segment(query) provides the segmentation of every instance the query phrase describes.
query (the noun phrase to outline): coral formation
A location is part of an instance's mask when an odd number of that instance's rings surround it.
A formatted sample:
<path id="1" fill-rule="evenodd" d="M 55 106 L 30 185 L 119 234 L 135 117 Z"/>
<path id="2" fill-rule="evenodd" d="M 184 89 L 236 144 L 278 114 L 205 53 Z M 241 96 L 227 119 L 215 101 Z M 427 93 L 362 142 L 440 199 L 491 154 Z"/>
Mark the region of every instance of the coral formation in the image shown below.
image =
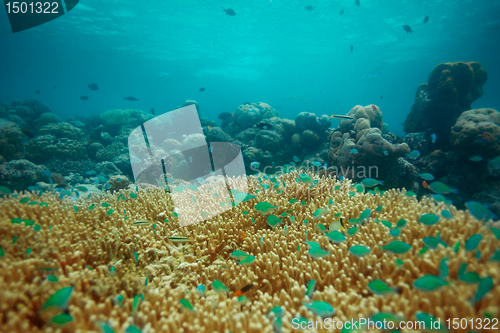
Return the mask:
<path id="1" fill-rule="evenodd" d="M 48 134 L 49 135 L 40 135 L 25 144 L 26 158 L 31 161 L 36 162 L 42 162 L 53 158 L 57 158 L 63 160 L 81 160 L 87 158 L 87 148 L 80 142 L 66 138 L 56 138 L 56 136 Z"/>
<path id="2" fill-rule="evenodd" d="M 132 325 L 145 332 L 274 332 L 273 324 L 280 318 L 285 332 L 292 332 L 292 320 L 321 320 L 306 307 L 313 301 L 328 303 L 334 310 L 333 319 L 343 321 L 370 318 L 376 315 L 415 321 L 417 313 L 424 312 L 444 322 L 448 318 L 482 319 L 485 313 L 494 318 L 499 318 L 500 270 L 493 258 L 500 244 L 490 228 L 469 213 L 429 198 L 418 201 L 403 191 L 393 190 L 378 194 L 351 194 L 351 182 L 308 175 L 315 184 L 315 190 L 308 193 L 309 183 L 295 182 L 300 174 L 293 172 L 279 177 L 279 187 L 263 191 L 260 182 L 272 186 L 272 181 L 255 177 L 248 178 L 250 194 L 260 190 L 257 197 L 241 202 L 231 209 L 204 222 L 180 228 L 171 195 L 162 190 L 122 191 L 74 201 L 69 198 L 60 199 L 47 193 L 39 197 L 34 194 L 15 194 L 0 201 L 0 244 L 3 256 L 0 260 L 0 287 L 2 330 L 9 332 L 28 332 L 54 331 L 59 328 L 49 322 L 66 308 L 41 309 L 51 295 L 65 287 L 72 287 L 66 311 L 73 319 L 61 328 L 62 332 L 99 331 L 103 326 L 120 333 Z M 345 221 L 357 217 L 368 208 L 372 214 L 340 243 L 330 243 L 318 225 L 328 227 L 340 212 Z M 480 299 L 470 302 L 479 287 L 459 279 L 462 264 L 467 264 L 467 272 L 474 272 L 487 283 L 492 278 L 492 289 Z M 268 228 L 268 217 L 256 208 L 258 202 L 268 202 L 275 207 L 274 216 L 282 216 L 281 222 L 285 227 Z M 421 290 L 417 281 L 424 276 L 444 274 L 445 283 L 434 291 Z M 388 232 L 397 226 L 401 229 L 397 239 L 410 246 L 405 253 L 397 254 L 381 248 L 395 239 Z M 451 218 L 441 218 L 433 226 L 418 221 L 426 214 L 439 214 L 445 209 L 451 213 Z M 392 288 L 386 295 L 376 295 L 369 284 L 379 278 Z M 239 264 L 229 255 L 238 249 L 255 258 L 253 263 Z M 327 255 L 314 259 L 305 241 L 317 243 Z M 443 244 L 425 251 L 423 238 L 437 235 Z M 364 245 L 371 251 L 363 257 L 353 256 L 354 245 Z M 254 287 L 239 300 L 234 291 L 253 283 Z M 172 243 L 171 236 L 191 237 L 192 242 Z M 469 240 L 476 234 L 482 238 L 472 251 Z M 227 179 L 233 186 L 242 185 L 242 179 Z M 315 279 L 316 289 L 309 292 L 306 286 Z M 133 225 L 133 221 L 149 221 L 153 224 Z M 200 284 L 206 285 L 206 292 L 195 291 Z M 38 202 L 46 204 L 27 204 L 23 198 Z M 227 291 L 218 286 L 217 280 L 226 287 Z"/>
<path id="3" fill-rule="evenodd" d="M 133 109 L 116 109 L 107 111 L 100 115 L 101 120 L 103 123 L 104 128 L 102 129 L 106 132 L 110 133 L 111 136 L 122 135 L 128 136 L 132 130 L 139 126 L 143 123 L 153 118 L 151 114 L 146 113 L 141 110 Z"/>
<path id="4" fill-rule="evenodd" d="M 11 189 L 19 191 L 26 190 L 28 187 L 33 186 L 38 182 L 47 180 L 47 177 L 43 173 L 45 168 L 34 164 L 27 160 L 20 159 L 0 164 L 0 185 L 6 186 Z"/>
<path id="5" fill-rule="evenodd" d="M 455 63 L 443 63 L 436 66 L 430 74 L 428 80 L 428 84 L 422 84 L 417 90 L 414 104 L 404 124 L 404 130 L 408 133 L 420 132 L 428 130 L 432 133 L 436 133 L 438 138 L 438 143 L 444 148 L 448 148 L 449 144 L 450 131 L 449 130 L 461 113 L 471 108 L 471 103 L 483 95 L 483 86 L 487 80 L 487 73 L 478 62 L 457 62 Z"/>
<path id="6" fill-rule="evenodd" d="M 64 138 L 76 141 L 82 143 L 85 138 L 85 132 L 82 130 L 66 122 L 58 123 L 57 124 L 51 123 L 40 128 L 38 132 L 39 135 L 51 135 L 59 139 Z"/>
<path id="7" fill-rule="evenodd" d="M 462 113 L 451 130 L 451 141 L 454 149 L 468 157 L 475 156 L 481 156 L 484 158 L 491 158 L 500 155 L 500 112 L 492 109 L 478 109 L 470 110 Z"/>
<path id="8" fill-rule="evenodd" d="M 366 177 L 371 177 L 386 181 L 386 186 L 397 187 L 415 188 L 414 182 L 418 174 L 415 168 L 409 163 L 400 159 L 411 151 L 406 143 L 391 143 L 383 137 L 381 129 L 383 125 L 382 113 L 378 107 L 372 104 L 368 106 L 355 106 L 348 114 L 354 120 L 342 120 L 338 128 L 330 135 L 330 150 L 331 164 L 335 166 L 337 174 L 347 176 L 353 179 L 360 180 Z M 375 171 L 374 175 L 369 174 L 370 170 Z"/>
<path id="9" fill-rule="evenodd" d="M 260 122 L 270 119 L 274 117 L 280 117 L 279 113 L 269 105 L 261 102 L 255 103 L 249 103 L 241 105 L 237 108 L 232 117 L 223 120 L 221 127 L 225 130 L 224 131 L 232 136 L 234 136 L 246 129 L 252 127 Z"/>
<path id="10" fill-rule="evenodd" d="M 127 188 L 130 183 L 129 179 L 126 176 L 122 175 L 113 175 L 108 181 L 105 185 L 105 188 L 112 192 L 111 193 Z"/>
<path id="11" fill-rule="evenodd" d="M 23 133 L 17 124 L 0 118 L 0 160 L 8 160 L 17 159 L 21 158 L 23 153 L 22 140 Z"/>

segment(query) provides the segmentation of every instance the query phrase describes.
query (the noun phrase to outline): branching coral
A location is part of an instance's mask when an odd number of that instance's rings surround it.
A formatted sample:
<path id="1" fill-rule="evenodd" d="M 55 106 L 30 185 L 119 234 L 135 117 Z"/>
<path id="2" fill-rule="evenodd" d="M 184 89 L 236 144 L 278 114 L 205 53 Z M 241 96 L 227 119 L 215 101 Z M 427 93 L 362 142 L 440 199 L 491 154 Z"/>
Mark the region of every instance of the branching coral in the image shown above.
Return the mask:
<path id="1" fill-rule="evenodd" d="M 313 186 L 295 171 L 278 177 L 277 187 L 273 188 L 274 180 L 254 177 L 247 178 L 250 194 L 260 190 L 257 197 L 240 203 L 231 209 L 204 222 L 180 228 L 171 196 L 163 190 L 121 191 L 75 202 L 46 193 L 39 197 L 34 193 L 1 199 L 0 244 L 6 255 L 0 259 L 0 315 L 3 331 L 26 332 L 56 331 L 49 322 L 53 314 L 41 310 L 42 306 L 54 292 L 64 287 L 74 286 L 67 310 L 74 320 L 62 328 L 62 332 L 99 331 L 99 323 L 105 323 L 118 333 L 133 325 L 145 332 L 272 332 L 275 315 L 269 313 L 274 306 L 281 306 L 283 331 L 291 332 L 293 318 L 301 317 L 319 321 L 303 304 L 312 301 L 328 302 L 335 310 L 334 320 L 346 320 L 370 317 L 380 312 L 391 313 L 406 320 L 414 320 L 417 313 L 423 311 L 443 321 L 449 318 L 479 319 L 486 313 L 496 318 L 500 315 L 498 300 L 500 296 L 500 268 L 492 259 L 499 246 L 499 241 L 488 227 L 466 212 L 425 197 L 419 202 L 398 189 L 379 194 L 353 194 L 350 182 L 307 175 L 318 184 Z M 345 221 L 358 217 L 367 208 L 373 213 L 363 225 L 357 225 L 358 231 L 339 244 L 330 243 L 318 225 L 329 226 L 340 212 Z M 478 286 L 456 279 L 460 268 L 465 262 L 469 272 L 475 272 L 482 278 L 490 276 L 494 282 L 492 290 L 476 303 L 469 302 Z M 443 258 L 448 258 L 449 285 L 431 292 L 418 291 L 413 283 L 426 274 L 438 275 Z M 405 254 L 390 253 L 379 247 L 393 241 L 387 226 L 394 228 L 400 219 L 407 221 L 398 239 L 412 246 Z M 272 214 L 280 216 L 285 227 L 269 228 L 266 215 L 255 209 L 257 202 L 267 202 L 277 207 Z M 367 284 L 379 278 L 397 290 L 384 296 L 372 294 Z M 418 221 L 423 214 L 440 214 L 446 208 L 453 218 L 442 218 L 435 225 L 426 225 Z M 321 259 L 310 258 L 305 241 L 313 241 L 330 253 Z M 228 255 L 237 249 L 257 258 L 250 265 L 239 265 Z M 438 236 L 448 247 L 440 245 L 422 254 L 423 237 Z M 464 244 L 474 233 L 483 236 L 477 248 L 481 254 L 478 260 L 476 251 L 465 251 Z M 250 300 L 243 305 L 232 292 L 250 283 L 256 286 L 244 295 Z M 358 243 L 371 248 L 369 255 L 359 258 L 350 254 L 349 249 Z M 219 294 L 210 285 L 217 279 L 230 290 Z M 183 244 L 173 243 L 168 239 L 173 236 L 191 237 L 193 241 Z M 313 278 L 316 282 L 316 291 L 306 297 L 306 285 Z M 242 179 L 227 179 L 233 189 L 247 183 Z M 208 288 L 202 297 L 194 291 L 200 283 Z M 195 311 L 191 311 L 179 304 L 181 299 L 189 301 Z M 45 205 L 18 202 L 25 197 Z M 46 278 L 50 274 L 57 276 L 59 283 L 51 282 Z M 134 221 L 148 221 L 154 225 L 133 225 Z M 315 214 L 319 208 L 326 209 L 322 215 Z M 207 185 L 200 186 L 199 191 L 208 191 Z M 203 195 L 199 195 L 199 204 L 204 205 Z M 272 188 L 263 191 L 263 183 Z M 133 307 L 135 296 L 138 306 Z"/>

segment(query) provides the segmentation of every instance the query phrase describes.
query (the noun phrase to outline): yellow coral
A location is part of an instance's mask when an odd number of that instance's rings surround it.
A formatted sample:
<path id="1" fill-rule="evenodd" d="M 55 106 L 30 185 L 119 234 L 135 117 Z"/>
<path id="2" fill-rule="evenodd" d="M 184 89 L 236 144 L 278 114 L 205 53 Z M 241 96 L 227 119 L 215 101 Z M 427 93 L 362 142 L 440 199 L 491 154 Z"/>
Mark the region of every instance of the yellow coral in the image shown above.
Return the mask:
<path id="1" fill-rule="evenodd" d="M 499 264 L 489 261 L 499 244 L 491 230 L 464 211 L 429 198 L 419 201 L 399 190 L 390 190 L 382 194 L 352 194 L 350 182 L 308 175 L 318 184 L 309 191 L 310 184 L 296 182 L 297 172 L 278 177 L 280 188 L 273 188 L 273 181 L 259 179 L 272 188 L 264 191 L 256 177 L 248 177 L 249 193 L 260 190 L 257 198 L 242 202 L 231 209 L 206 221 L 180 228 L 172 197 L 163 190 L 121 191 L 75 202 L 68 199 L 60 200 L 46 192 L 39 198 L 35 193 L 0 199 L 0 245 L 6 255 L 0 259 L 0 318 L 3 332 L 52 332 L 49 315 L 40 308 L 55 291 L 68 286 L 75 287 L 68 307 L 73 320 L 63 328 L 62 332 L 99 331 L 99 322 L 105 322 L 116 332 L 121 332 L 132 324 L 146 332 L 273 332 L 273 315 L 267 316 L 272 307 L 279 306 L 284 310 L 283 332 L 291 332 L 291 319 L 298 317 L 319 320 L 304 306 L 307 281 L 314 279 L 318 283 L 311 300 L 329 302 L 336 311 L 335 320 L 348 320 L 371 316 L 383 310 L 413 321 L 417 312 L 423 311 L 443 320 L 450 318 L 480 318 L 486 312 L 498 318 L 500 290 L 498 284 L 481 300 L 474 304 L 468 302 L 478 287 L 456 280 L 457 272 L 462 263 L 482 277 L 491 276 L 496 283 L 500 280 Z M 328 227 L 339 212 L 345 219 L 356 218 L 366 209 L 372 209 L 372 215 L 368 222 L 358 227 L 359 231 L 341 244 L 330 243 L 316 227 L 320 223 Z M 413 286 L 413 281 L 426 274 L 437 275 L 442 258 L 449 258 L 449 285 L 433 292 L 418 291 Z M 413 246 L 407 253 L 398 255 L 383 251 L 380 247 L 393 239 L 386 227 L 376 221 L 387 221 L 394 225 L 400 218 L 407 221 L 399 239 Z M 288 231 L 268 228 L 265 216 L 253 208 L 260 200 L 278 207 L 273 214 L 279 215 L 289 210 L 283 219 Z M 232 294 L 218 294 L 209 287 L 216 279 L 233 291 L 251 283 L 256 286 L 245 295 L 251 300 L 242 306 Z M 400 292 L 385 296 L 372 295 L 367 284 L 374 279 L 382 279 Z M 429 227 L 417 221 L 420 216 L 427 213 L 438 214 L 447 208 L 454 216 Z M 464 241 L 477 232 L 484 237 L 478 248 L 482 254 L 480 260 L 464 249 Z M 424 237 L 438 235 L 449 247 L 440 246 L 419 256 Z M 331 254 L 321 259 L 312 259 L 307 253 L 306 240 L 317 242 Z M 228 254 L 239 249 L 257 258 L 252 265 L 238 265 Z M 371 247 L 371 253 L 361 259 L 350 255 L 348 249 L 356 243 Z M 168 241 L 172 235 L 192 237 L 193 243 L 178 244 Z M 41 230 L 21 223 L 11 223 L 14 218 L 31 219 Z M 143 294 L 144 299 L 136 312 L 132 313 L 134 296 Z M 184 311 L 179 301 L 184 298 L 193 305 L 195 312 Z M 201 283 L 208 288 L 205 296 L 196 295 L 195 289 Z M 153 220 L 154 226 L 132 225 L 138 220 Z M 19 203 L 21 196 L 47 205 Z M 315 220 L 312 215 L 320 207 L 328 212 Z M 60 281 L 54 284 L 46 279 L 48 274 L 55 274 Z M 243 179 L 231 179 L 232 186 L 245 186 Z M 203 205 L 205 194 L 199 194 L 196 199 Z M 397 257 L 403 261 L 402 268 L 394 264 Z M 121 258 L 112 275 L 109 268 Z M 458 241 L 462 245 L 456 254 L 453 247 Z M 123 305 L 115 301 L 118 295 L 123 295 Z M 47 268 L 59 268 L 48 273 Z M 209 190 L 201 186 L 199 191 Z M 215 253 L 215 260 L 209 259 Z"/>

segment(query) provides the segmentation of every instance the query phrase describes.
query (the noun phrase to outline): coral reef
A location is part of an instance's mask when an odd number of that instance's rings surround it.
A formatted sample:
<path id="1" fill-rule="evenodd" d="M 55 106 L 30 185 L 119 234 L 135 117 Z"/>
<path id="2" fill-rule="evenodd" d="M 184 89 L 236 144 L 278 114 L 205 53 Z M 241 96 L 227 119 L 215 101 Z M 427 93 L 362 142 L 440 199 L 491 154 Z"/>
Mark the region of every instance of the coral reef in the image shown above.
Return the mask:
<path id="1" fill-rule="evenodd" d="M 21 130 L 17 124 L 0 118 L 0 162 L 7 160 L 17 159 L 21 158 L 23 153 L 22 138 L 23 134 Z"/>
<path id="2" fill-rule="evenodd" d="M 450 128 L 461 113 L 471 108 L 471 103 L 483 95 L 483 86 L 487 80 L 487 73 L 478 62 L 457 62 L 455 63 L 443 63 L 436 66 L 430 74 L 428 80 L 428 84 L 422 84 L 417 90 L 415 102 L 404 124 L 404 130 L 408 133 L 427 131 L 437 134 L 439 148 L 449 149 Z"/>
<path id="3" fill-rule="evenodd" d="M 43 173 L 46 168 L 37 165 L 27 160 L 20 159 L 0 164 L 0 185 L 6 186 L 13 190 L 22 191 L 27 189 L 28 187 L 33 186 L 38 182 L 47 180 L 47 177 Z"/>
<path id="4" fill-rule="evenodd" d="M 49 135 L 40 135 L 25 144 L 26 158 L 31 161 L 36 162 L 42 162 L 52 158 L 57 158 L 63 160 L 81 160 L 87 158 L 87 150 L 83 143 L 66 138 L 62 138 L 58 139 L 56 136 L 48 134 Z"/>
<path id="5" fill-rule="evenodd" d="M 84 131 L 65 122 L 55 124 L 53 123 L 41 127 L 37 134 L 42 135 L 51 135 L 59 139 L 65 138 L 70 140 L 79 141 L 80 143 L 84 143 L 85 135 Z"/>
<path id="6" fill-rule="evenodd" d="M 270 119 L 274 117 L 280 117 L 279 113 L 269 105 L 261 102 L 251 103 L 244 104 L 239 106 L 233 114 L 233 117 L 228 118 L 223 120 L 221 128 L 222 127 L 225 132 L 234 137 L 236 135 L 246 129 L 252 127 L 260 122 Z"/>
<path id="7" fill-rule="evenodd" d="M 463 154 L 468 157 L 475 156 L 481 156 L 484 158 L 491 158 L 500 155 L 500 112 L 492 109 L 478 109 L 470 110 L 462 113 L 451 130 L 451 140 L 454 150 Z"/>
<path id="8" fill-rule="evenodd" d="M 111 192 L 111 193 L 127 188 L 130 183 L 129 179 L 126 176 L 122 175 L 114 175 L 109 179 L 105 185 L 105 188 Z"/>
<path id="9" fill-rule="evenodd" d="M 379 179 L 386 182 L 385 186 L 398 187 L 405 187 L 409 189 L 416 189 L 415 181 L 418 174 L 415 167 L 401 159 L 411 151 L 406 143 L 391 143 L 383 137 L 381 129 L 383 125 L 382 113 L 378 107 L 372 104 L 368 106 L 355 106 L 348 114 L 354 120 L 342 120 L 338 128 L 330 135 L 330 149 L 331 165 L 335 166 L 335 174 L 346 176 L 356 180 L 361 180 L 366 177 Z"/>
<path id="10" fill-rule="evenodd" d="M 133 325 L 144 332 L 274 332 L 277 321 L 282 322 L 284 332 L 292 332 L 292 319 L 318 321 L 322 318 L 308 309 L 310 302 L 326 302 L 334 309 L 333 320 L 344 321 L 384 316 L 398 320 L 415 321 L 417 313 L 424 312 L 444 322 L 448 318 L 482 319 L 485 313 L 494 318 L 499 318 L 500 269 L 493 259 L 500 243 L 486 223 L 478 220 L 467 211 L 459 211 L 453 206 L 427 198 L 418 201 L 403 191 L 393 190 L 378 194 L 351 194 L 351 182 L 309 175 L 317 190 L 308 192 L 309 183 L 297 183 L 298 172 L 279 176 L 279 188 L 262 191 L 261 182 L 273 186 L 271 181 L 253 176 L 248 179 L 250 193 L 260 190 L 258 197 L 247 200 L 208 221 L 180 228 L 171 196 L 162 190 L 121 191 L 87 199 L 58 198 L 45 192 L 40 198 L 34 194 L 15 194 L 0 201 L 0 224 L 2 256 L 0 260 L 0 288 L 2 328 L 5 332 L 80 331 L 100 331 L 103 326 L 120 333 Z M 339 213 L 346 221 L 358 217 L 367 208 L 373 213 L 340 243 L 332 243 L 318 227 L 330 225 Z M 462 281 L 462 264 L 486 282 L 491 281 L 491 290 L 478 300 L 472 300 L 479 286 Z M 269 228 L 267 216 L 255 208 L 260 201 L 276 206 L 275 217 L 281 214 L 283 227 Z M 51 309 L 42 309 L 50 296 L 65 287 L 71 287 L 67 303 Z M 397 240 L 407 243 L 408 249 L 399 255 L 381 248 L 395 239 L 388 232 L 397 226 L 401 229 Z M 445 281 L 433 291 L 420 290 L 418 280 L 424 276 L 442 274 Z M 424 214 L 439 214 L 446 209 L 453 216 L 430 226 L 419 221 Z M 254 262 L 239 264 L 229 256 L 236 249 L 255 257 Z M 391 287 L 385 295 L 377 295 L 369 285 L 379 278 Z M 65 310 L 73 319 L 60 328 L 49 321 Z M 423 252 L 426 244 L 423 238 L 437 235 L 443 244 Z M 306 242 L 325 251 L 324 257 L 312 258 Z M 371 251 L 362 257 L 352 255 L 354 245 L 364 245 Z M 172 235 L 190 237 L 193 241 L 182 244 L 171 242 Z M 239 299 L 235 291 L 249 284 L 255 285 Z M 471 250 L 469 238 L 480 234 L 481 241 Z M 24 197 L 47 205 L 21 203 Z M 227 180 L 234 186 L 242 186 L 242 179 Z M 133 221 L 148 221 L 154 224 L 134 226 Z M 307 284 L 315 280 L 316 290 L 307 291 Z M 228 289 L 211 287 L 217 280 Z M 195 291 L 200 284 L 206 285 L 206 292 Z M 215 196 L 206 195 L 207 205 Z M 199 191 L 208 191 L 207 185 L 199 187 Z M 311 332 L 328 331 L 313 328 Z M 319 207 L 325 211 L 318 216 Z"/>
<path id="11" fill-rule="evenodd" d="M 100 117 L 104 127 L 103 130 L 111 135 L 111 136 L 122 135 L 128 136 L 132 130 L 139 126 L 143 123 L 153 118 L 151 114 L 146 113 L 141 110 L 133 109 L 116 109 L 107 111 L 100 115 Z"/>

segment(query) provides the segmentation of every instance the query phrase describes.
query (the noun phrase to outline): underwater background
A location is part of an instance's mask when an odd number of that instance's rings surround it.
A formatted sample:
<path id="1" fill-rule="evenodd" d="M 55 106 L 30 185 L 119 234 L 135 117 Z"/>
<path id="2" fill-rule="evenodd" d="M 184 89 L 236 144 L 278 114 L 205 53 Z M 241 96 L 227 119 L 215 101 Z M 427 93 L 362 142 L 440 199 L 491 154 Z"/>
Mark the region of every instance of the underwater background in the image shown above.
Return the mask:
<path id="1" fill-rule="evenodd" d="M 416 87 L 427 79 L 428 74 L 437 63 L 474 60 L 480 62 L 490 75 L 488 86 L 483 97 L 473 106 L 499 108 L 495 93 L 499 88 L 500 69 L 495 56 L 500 24 L 498 17 L 500 4 L 496 1 L 379 1 L 361 1 L 359 8 L 354 1 L 239 1 L 227 3 L 192 1 L 153 1 L 146 4 L 133 1 L 82 1 L 69 13 L 51 22 L 13 35 L 5 16 L 0 23 L 3 49 L 1 67 L 3 82 L 7 82 L 0 91 L 0 100 L 36 98 L 48 105 L 61 119 L 79 114 L 100 113 L 115 108 L 137 108 L 147 111 L 153 106 L 158 114 L 170 111 L 187 99 L 194 99 L 202 104 L 201 115 L 214 119 L 220 112 L 230 112 L 244 102 L 264 101 L 279 111 L 283 117 L 291 119 L 303 111 L 325 114 L 344 113 L 357 104 L 364 105 L 375 103 L 383 108 L 386 121 L 395 134 L 404 134 L 401 124 L 412 104 Z M 86 86 L 92 82 L 99 83 L 100 91 L 90 94 Z M 236 16 L 223 15 L 221 6 L 234 8 Z M 122 101 L 128 95 L 138 97 L 138 102 Z M 402 25 L 409 25 L 415 32 L 407 35 Z M 80 95 L 89 95 L 89 101 L 80 101 Z M 204 94 L 197 91 L 200 87 L 206 87 Z M 430 21 L 422 23 L 427 15 Z"/>
<path id="2" fill-rule="evenodd" d="M 71 11 L 50 22 L 12 34 L 7 15 L 0 16 L 0 80 L 0 332 L 343 332 L 500 332 L 500 122 L 499 1 L 386 1 L 258 0 L 218 3 L 211 1 L 80 1 Z M 347 324 L 373 322 L 358 328 L 331 326 L 331 319 Z"/>

